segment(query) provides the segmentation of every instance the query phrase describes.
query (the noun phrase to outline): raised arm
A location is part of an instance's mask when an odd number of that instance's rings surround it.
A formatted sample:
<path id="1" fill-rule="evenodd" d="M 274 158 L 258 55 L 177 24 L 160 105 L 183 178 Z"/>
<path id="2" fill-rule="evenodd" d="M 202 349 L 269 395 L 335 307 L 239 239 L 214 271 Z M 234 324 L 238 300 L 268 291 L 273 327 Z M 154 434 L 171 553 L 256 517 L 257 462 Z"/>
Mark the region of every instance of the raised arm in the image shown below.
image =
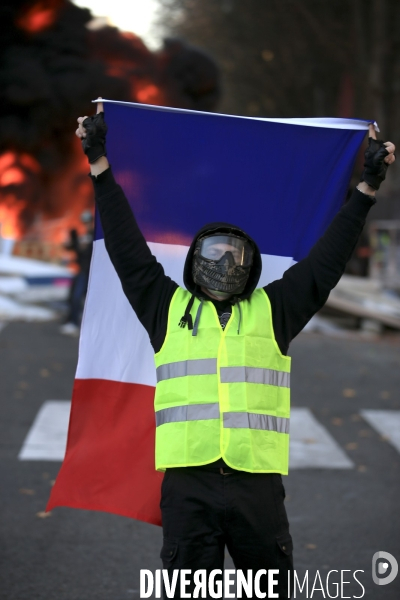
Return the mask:
<path id="1" fill-rule="evenodd" d="M 337 284 L 354 249 L 364 225 L 369 210 L 375 203 L 375 193 L 384 179 L 387 167 L 395 161 L 395 146 L 390 142 L 383 143 L 377 140 L 373 126 L 370 126 L 368 147 L 365 154 L 365 162 L 362 180 L 347 203 L 343 206 L 326 231 L 311 250 L 308 256 L 286 271 L 281 279 L 273 282 L 264 288 L 271 302 L 275 335 L 281 351 L 286 354 L 291 341 L 300 332 L 315 313 L 325 304 L 330 292 Z"/>
<path id="2" fill-rule="evenodd" d="M 75 133 L 82 141 L 83 148 L 89 159 L 92 180 L 94 185 L 96 203 L 98 208 L 103 229 L 106 248 L 120 280 L 124 292 L 136 314 L 148 333 L 155 352 L 160 348 L 165 337 L 169 303 L 178 285 L 165 274 L 162 266 L 152 254 L 139 228 L 122 188 L 116 183 L 106 156 L 105 139 L 107 128 L 104 121 L 102 104 L 98 103 L 97 114 L 93 117 L 78 117 L 79 126 Z"/>

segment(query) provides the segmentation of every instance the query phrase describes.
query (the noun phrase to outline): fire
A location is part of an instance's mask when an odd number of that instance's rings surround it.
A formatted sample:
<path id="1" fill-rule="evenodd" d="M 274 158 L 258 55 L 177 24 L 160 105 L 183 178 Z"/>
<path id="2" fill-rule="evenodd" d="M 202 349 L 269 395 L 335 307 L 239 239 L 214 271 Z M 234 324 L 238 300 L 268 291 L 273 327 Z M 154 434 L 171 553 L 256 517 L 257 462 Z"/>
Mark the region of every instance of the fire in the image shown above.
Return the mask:
<path id="1" fill-rule="evenodd" d="M 0 205 L 0 233 L 1 237 L 10 239 L 14 239 L 18 238 L 20 234 L 20 230 L 19 225 L 20 214 L 24 206 L 19 203 L 18 205 L 4 206 L 6 205 Z"/>
<path id="2" fill-rule="evenodd" d="M 61 0 L 42 0 L 30 8 L 25 12 L 21 14 L 17 20 L 17 25 L 22 29 L 29 33 L 37 33 L 42 31 L 51 27 L 55 21 L 57 16 L 58 8 L 62 5 L 63 1 Z"/>
<path id="3" fill-rule="evenodd" d="M 0 186 L 5 187 L 11 185 L 16 185 L 21 184 L 24 180 L 24 175 L 21 169 L 17 167 L 9 167 L 6 171 L 1 174 L 0 179 Z"/>
<path id="4" fill-rule="evenodd" d="M 79 140 L 75 138 L 71 154 L 66 165 L 50 179 L 45 177 L 41 166 L 35 158 L 25 153 L 20 154 L 11 150 L 0 155 L 0 232 L 3 237 L 19 239 L 23 236 L 28 240 L 41 240 L 61 246 L 66 241 L 68 230 L 74 228 L 79 231 L 83 229 L 80 219 L 81 213 L 91 207 L 90 202 L 93 194 L 92 185 L 87 175 L 88 171 L 87 160 L 81 149 Z M 57 197 L 57 202 L 52 201 Z"/>
<path id="5" fill-rule="evenodd" d="M 24 183 L 26 178 L 25 170 L 29 170 L 35 173 L 40 173 L 40 166 L 37 160 L 33 157 L 27 154 L 18 154 L 15 152 L 9 151 L 0 156 L 0 189 L 10 186 L 20 185 Z"/>
<path id="6" fill-rule="evenodd" d="M 143 87 L 136 90 L 136 96 L 139 102 L 149 104 L 162 104 L 161 93 L 158 87 L 153 84 L 148 84 Z"/>
<path id="7" fill-rule="evenodd" d="M 16 239 L 20 234 L 20 229 L 19 224 L 21 212 L 23 211 L 25 204 L 14 194 L 13 190 L 15 186 L 20 186 L 25 182 L 26 176 L 19 162 L 18 154 L 9 150 L 0 156 L 0 188 L 2 199 L 2 204 L 0 204 L 0 233 L 2 237 Z"/>
<path id="8" fill-rule="evenodd" d="M 73 138 L 74 143 L 68 163 L 46 186 L 46 196 L 47 202 L 42 205 L 40 217 L 36 219 L 29 231 L 29 237 L 50 241 L 55 244 L 63 245 L 67 240 L 68 232 L 72 229 L 76 229 L 81 235 L 86 229 L 79 218 L 84 210 L 94 210 L 93 185 L 88 175 L 89 169 L 87 158 L 82 151 L 81 144 L 78 138 Z M 58 202 L 50 204 L 50 200 L 56 198 Z"/>
<path id="9" fill-rule="evenodd" d="M 8 168 L 13 165 L 17 158 L 17 154 L 15 152 L 9 151 L 4 153 L 4 154 L 0 156 L 0 175 L 3 170 L 3 173 Z"/>
<path id="10" fill-rule="evenodd" d="M 90 27 L 91 11 L 77 7 L 71 0 L 16 0 L 8 3 L 9 28 L 4 55 L 4 70 L 11 83 L 2 90 L 6 99 L 4 121 L 0 136 L 1 148 L 8 150 L 0 153 L 0 228 L 2 235 L 19 240 L 15 245 L 15 252 L 25 244 L 49 246 L 58 250 L 65 244 L 70 228 L 84 233 L 80 217 L 82 212 L 93 207 L 93 187 L 88 176 L 89 167 L 79 141 L 74 135 L 76 118 L 90 110 L 89 100 L 97 94 L 118 100 L 206 109 L 213 108 L 207 97 L 218 97 L 207 86 L 211 80 L 218 91 L 218 78 L 213 63 L 199 52 L 179 41 L 171 41 L 159 52 L 151 52 L 138 36 L 107 25 L 94 30 Z M 196 82 L 190 80 L 193 71 Z"/>

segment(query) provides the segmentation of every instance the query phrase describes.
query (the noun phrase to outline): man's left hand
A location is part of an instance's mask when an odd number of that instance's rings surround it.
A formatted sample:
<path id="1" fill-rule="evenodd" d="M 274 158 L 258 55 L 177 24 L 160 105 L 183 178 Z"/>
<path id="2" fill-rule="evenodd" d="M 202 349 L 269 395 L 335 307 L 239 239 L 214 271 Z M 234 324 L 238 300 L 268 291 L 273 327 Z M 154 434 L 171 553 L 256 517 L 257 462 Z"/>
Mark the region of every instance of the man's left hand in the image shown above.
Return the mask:
<path id="1" fill-rule="evenodd" d="M 369 135 L 368 146 L 365 152 L 365 156 L 364 169 L 361 178 L 361 182 L 364 182 L 364 186 L 362 183 L 357 187 L 362 191 L 374 195 L 375 190 L 378 190 L 385 177 L 388 166 L 395 161 L 395 145 L 389 141 L 385 142 L 376 139 L 376 132 L 373 124 L 369 124 Z M 363 188 L 370 188 L 368 190 Z"/>

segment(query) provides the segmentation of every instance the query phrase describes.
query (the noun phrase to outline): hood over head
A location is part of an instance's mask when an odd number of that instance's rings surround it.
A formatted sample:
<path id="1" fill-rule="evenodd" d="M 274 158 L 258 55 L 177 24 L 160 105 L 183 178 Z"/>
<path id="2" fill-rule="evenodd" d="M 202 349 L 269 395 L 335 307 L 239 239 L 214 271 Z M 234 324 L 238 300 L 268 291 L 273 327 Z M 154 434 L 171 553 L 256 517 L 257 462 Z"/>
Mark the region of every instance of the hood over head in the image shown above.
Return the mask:
<path id="1" fill-rule="evenodd" d="M 241 236 L 247 239 L 251 245 L 254 253 L 253 262 L 248 280 L 245 287 L 244 291 L 233 298 L 247 299 L 253 292 L 256 288 L 261 274 L 262 266 L 261 255 L 258 247 L 254 240 L 245 232 L 238 227 L 228 223 L 220 222 L 216 222 L 205 225 L 198 231 L 193 240 L 189 249 L 185 262 L 183 276 L 184 284 L 188 291 L 197 296 L 205 297 L 199 285 L 194 282 L 192 274 L 192 266 L 194 251 L 198 238 L 216 233 L 227 233 Z"/>

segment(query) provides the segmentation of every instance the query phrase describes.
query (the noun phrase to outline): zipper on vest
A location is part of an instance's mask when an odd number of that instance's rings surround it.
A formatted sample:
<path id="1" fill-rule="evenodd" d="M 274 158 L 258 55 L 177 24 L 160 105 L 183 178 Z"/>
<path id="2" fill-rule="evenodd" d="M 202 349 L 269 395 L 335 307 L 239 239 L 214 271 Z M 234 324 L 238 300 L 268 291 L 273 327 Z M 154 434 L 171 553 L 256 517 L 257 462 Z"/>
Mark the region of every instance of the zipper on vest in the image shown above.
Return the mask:
<path id="1" fill-rule="evenodd" d="M 192 336 L 197 336 L 198 329 L 201 313 L 203 305 L 203 301 L 204 300 L 200 299 L 200 303 L 198 308 L 196 314 L 194 325 L 192 333 Z"/>
<path id="2" fill-rule="evenodd" d="M 239 336 L 240 331 L 240 327 L 242 318 L 242 312 L 240 303 L 241 301 L 242 300 L 238 299 L 238 304 L 237 302 L 239 313 L 239 321 L 238 326 L 237 333 Z M 233 305 L 232 307 L 232 314 L 233 312 Z"/>
<path id="3" fill-rule="evenodd" d="M 232 304 L 232 310 L 230 318 L 226 324 L 225 329 L 221 330 L 221 335 L 217 353 L 217 375 L 218 397 L 219 406 L 220 414 L 220 454 L 223 459 L 223 447 L 224 435 L 226 435 L 226 431 L 224 431 L 224 421 L 223 417 L 224 413 L 228 410 L 228 406 L 225 406 L 225 402 L 226 401 L 222 402 L 223 397 L 221 387 L 221 372 L 220 357 L 222 345 L 225 341 L 226 336 L 230 326 L 232 326 L 235 316 L 235 308 Z M 213 305 L 216 317 L 219 323 L 218 315 L 215 306 Z"/>

